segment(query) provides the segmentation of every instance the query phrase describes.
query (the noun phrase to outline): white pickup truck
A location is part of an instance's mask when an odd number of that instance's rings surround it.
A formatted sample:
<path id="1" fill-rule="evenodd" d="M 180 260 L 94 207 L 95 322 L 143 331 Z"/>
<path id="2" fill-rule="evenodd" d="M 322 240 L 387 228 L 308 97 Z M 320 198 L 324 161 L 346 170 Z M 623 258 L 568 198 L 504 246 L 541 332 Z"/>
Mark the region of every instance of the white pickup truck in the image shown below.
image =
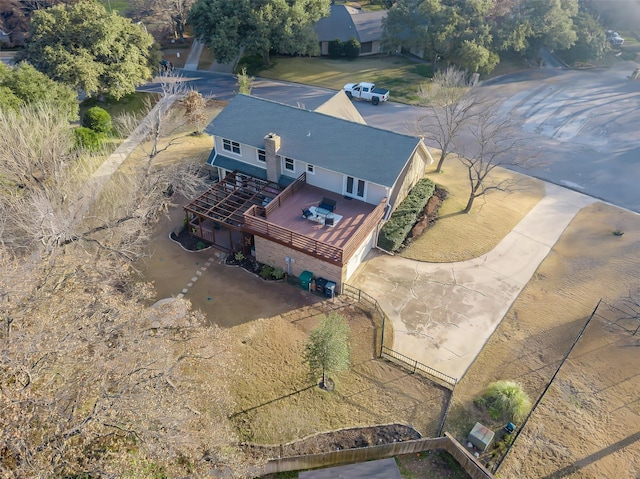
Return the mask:
<path id="1" fill-rule="evenodd" d="M 377 89 L 373 83 L 360 82 L 362 83 L 348 83 L 342 88 L 350 99 L 355 98 L 371 101 L 374 106 L 382 102 L 387 101 L 389 97 L 389 90 L 378 88 Z"/>

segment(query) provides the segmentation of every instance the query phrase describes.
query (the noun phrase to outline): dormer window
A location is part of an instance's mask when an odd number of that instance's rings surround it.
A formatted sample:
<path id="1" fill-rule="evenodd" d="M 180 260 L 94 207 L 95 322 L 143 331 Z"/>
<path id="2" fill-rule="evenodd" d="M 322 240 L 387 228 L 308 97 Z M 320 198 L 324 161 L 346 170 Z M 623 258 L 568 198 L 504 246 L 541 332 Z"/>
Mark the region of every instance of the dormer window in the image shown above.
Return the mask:
<path id="1" fill-rule="evenodd" d="M 223 145 L 223 149 L 227 151 L 232 152 L 236 154 L 240 154 L 241 152 L 240 148 L 240 144 L 237 142 L 226 139 L 222 140 Z"/>

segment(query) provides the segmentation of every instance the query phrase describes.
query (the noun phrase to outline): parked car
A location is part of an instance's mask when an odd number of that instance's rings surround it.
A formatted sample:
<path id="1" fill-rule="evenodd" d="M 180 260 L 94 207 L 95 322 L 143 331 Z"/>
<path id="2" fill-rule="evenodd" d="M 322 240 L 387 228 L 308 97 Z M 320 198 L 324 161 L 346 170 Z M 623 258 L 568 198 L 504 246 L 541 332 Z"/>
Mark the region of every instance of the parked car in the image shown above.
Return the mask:
<path id="1" fill-rule="evenodd" d="M 621 37 L 618 32 L 617 32 L 609 30 L 606 32 L 607 36 L 607 41 L 613 46 L 619 46 L 624 44 L 624 38 Z"/>
<path id="2" fill-rule="evenodd" d="M 389 97 L 389 90 L 375 87 L 373 83 L 362 82 L 360 83 L 349 83 L 343 86 L 343 90 L 347 93 L 346 94 L 350 99 L 355 98 L 371 101 L 374 106 L 382 102 L 387 101 Z"/>

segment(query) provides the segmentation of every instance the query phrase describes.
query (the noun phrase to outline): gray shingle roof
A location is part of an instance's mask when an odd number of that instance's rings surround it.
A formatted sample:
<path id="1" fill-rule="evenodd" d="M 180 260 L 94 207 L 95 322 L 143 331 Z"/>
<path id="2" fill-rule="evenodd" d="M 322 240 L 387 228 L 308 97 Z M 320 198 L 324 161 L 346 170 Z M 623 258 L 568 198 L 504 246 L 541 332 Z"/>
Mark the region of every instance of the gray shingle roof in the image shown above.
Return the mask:
<path id="1" fill-rule="evenodd" d="M 354 37 L 361 43 L 378 40 L 380 40 L 382 35 L 382 20 L 386 15 L 386 11 L 366 12 L 362 12 L 343 5 L 332 5 L 330 16 L 320 19 L 317 23 L 314 29 L 318 36 L 319 41 L 331 41 L 337 39 L 343 41 L 347 41 Z"/>
<path id="2" fill-rule="evenodd" d="M 281 137 L 280 155 L 288 157 L 388 187 L 392 186 L 421 140 L 415 137 L 400 134 L 310 111 L 255 97 L 238 94 L 205 129 L 206 133 L 260 148 L 264 148 L 264 137 L 269 133 L 275 133 Z"/>

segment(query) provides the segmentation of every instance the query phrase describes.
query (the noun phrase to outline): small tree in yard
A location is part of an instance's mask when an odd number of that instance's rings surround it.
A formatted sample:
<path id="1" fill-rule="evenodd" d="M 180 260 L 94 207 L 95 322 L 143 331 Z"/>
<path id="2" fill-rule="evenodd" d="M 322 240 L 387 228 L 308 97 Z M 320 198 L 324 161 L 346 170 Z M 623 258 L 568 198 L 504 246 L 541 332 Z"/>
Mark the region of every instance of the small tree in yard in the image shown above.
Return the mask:
<path id="1" fill-rule="evenodd" d="M 308 344 L 306 346 L 304 360 L 309 366 L 310 372 L 314 377 L 321 371 L 322 373 L 322 379 L 319 386 L 324 389 L 331 389 L 331 385 L 326 381 L 332 381 L 326 377 L 329 373 L 342 371 L 348 368 L 350 364 L 350 360 L 349 327 L 344 317 L 336 313 L 332 313 L 323 320 L 316 329 L 311 332 Z"/>
<path id="2" fill-rule="evenodd" d="M 420 105 L 427 107 L 428 114 L 418 119 L 417 129 L 419 133 L 435 143 L 441 151 L 435 172 L 441 172 L 445 160 L 452 151 L 455 142 L 461 131 L 473 119 L 475 108 L 479 102 L 478 98 L 467 77 L 467 72 L 450 67 L 445 70 L 437 71 L 434 75 L 432 81 L 421 86 L 419 91 Z"/>
<path id="3" fill-rule="evenodd" d="M 238 87 L 238 92 L 242 94 L 249 95 L 251 94 L 252 86 L 253 88 L 254 77 L 248 75 L 246 67 L 242 68 L 241 72 L 237 74 L 236 78 L 237 82 L 236 84 Z"/>
<path id="4" fill-rule="evenodd" d="M 476 198 L 483 196 L 491 190 L 514 192 L 518 187 L 518 181 L 509 179 L 497 182 L 491 181 L 491 175 L 495 168 L 501 166 L 513 166 L 524 168 L 529 167 L 534 157 L 525 155 L 521 149 L 522 138 L 515 127 L 515 122 L 509 117 L 501 118 L 495 104 L 486 108 L 481 112 L 474 116 L 470 132 L 473 138 L 466 143 L 467 149 L 457 158 L 467 167 L 470 190 L 468 201 L 462 213 L 469 213 Z"/>
<path id="5" fill-rule="evenodd" d="M 190 90 L 186 95 L 183 101 L 185 109 L 185 113 L 189 122 L 195 126 L 197 135 L 201 135 L 207 117 L 205 113 L 206 101 L 198 91 Z"/>

